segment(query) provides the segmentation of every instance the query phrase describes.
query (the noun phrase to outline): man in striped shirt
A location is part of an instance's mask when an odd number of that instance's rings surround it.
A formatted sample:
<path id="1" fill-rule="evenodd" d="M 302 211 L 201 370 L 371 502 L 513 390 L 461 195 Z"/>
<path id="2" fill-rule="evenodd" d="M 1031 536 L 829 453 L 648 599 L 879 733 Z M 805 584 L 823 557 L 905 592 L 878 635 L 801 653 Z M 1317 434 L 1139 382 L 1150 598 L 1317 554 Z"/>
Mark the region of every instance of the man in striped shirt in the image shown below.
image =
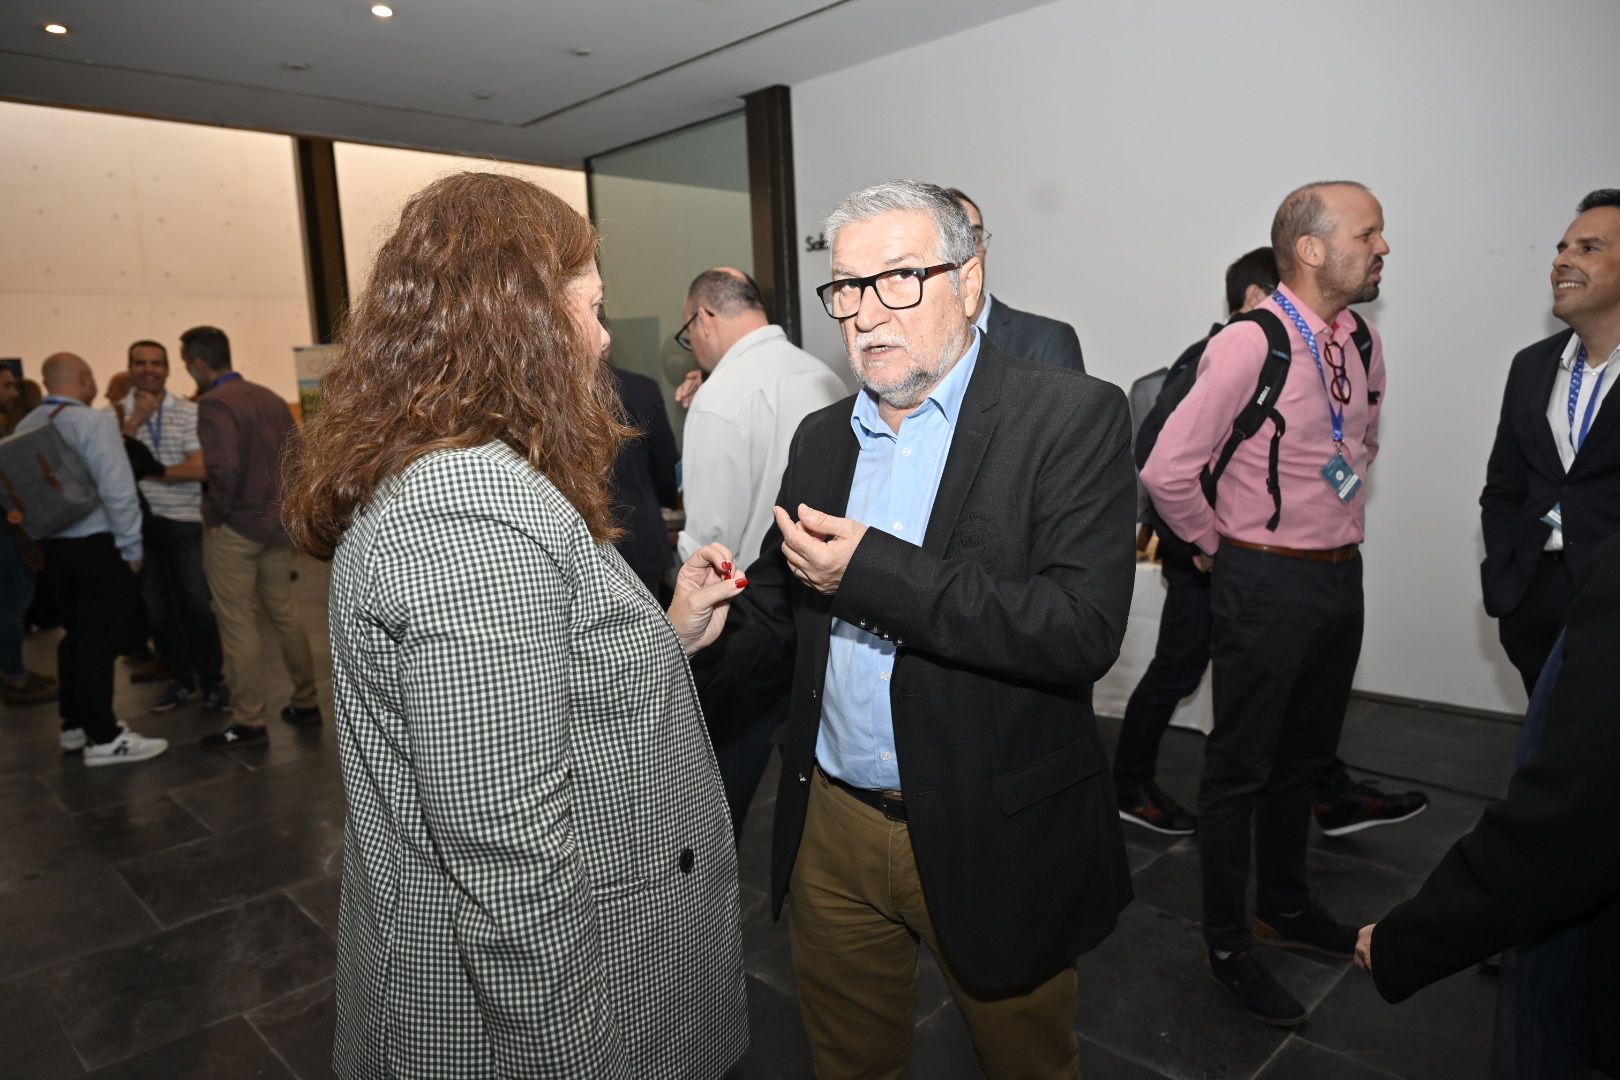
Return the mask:
<path id="1" fill-rule="evenodd" d="M 128 347 L 128 368 L 134 388 L 122 403 L 123 434 L 146 445 L 165 468 L 163 476 L 140 480 L 140 489 L 151 511 L 144 524 L 146 558 L 143 590 L 160 659 L 170 675 L 170 684 L 151 708 L 156 713 L 190 702 L 201 692 L 206 706 L 229 712 L 230 694 L 224 682 L 221 644 L 202 561 L 203 532 L 201 508 L 204 461 L 197 430 L 197 405 L 166 389 L 169 365 L 166 348 L 158 342 L 143 339 Z"/>

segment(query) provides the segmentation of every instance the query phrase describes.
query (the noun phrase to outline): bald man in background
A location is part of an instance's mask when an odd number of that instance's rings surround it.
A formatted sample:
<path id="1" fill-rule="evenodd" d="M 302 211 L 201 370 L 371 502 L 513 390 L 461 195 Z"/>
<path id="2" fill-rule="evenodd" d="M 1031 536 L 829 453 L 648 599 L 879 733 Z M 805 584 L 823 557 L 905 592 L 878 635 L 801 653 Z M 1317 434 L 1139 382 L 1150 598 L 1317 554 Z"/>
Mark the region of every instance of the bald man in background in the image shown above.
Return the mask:
<path id="1" fill-rule="evenodd" d="M 805 416 L 850 395 L 844 383 L 825 363 L 791 343 L 782 327 L 770 323 L 759 290 L 747 273 L 723 266 L 700 273 L 690 284 L 676 342 L 690 351 L 707 377 L 691 398 L 682 445 L 682 475 L 686 523 L 677 543 L 682 561 L 704 544 L 719 540 L 733 552 L 741 568 L 760 555 L 761 542 L 773 523 L 772 507 L 785 469 L 792 437 Z M 757 699 L 751 687 L 734 685 L 724 674 L 699 661 L 695 668 L 735 827 L 739 828 L 769 758 L 769 736 L 785 716 L 783 703 Z"/>
<path id="2" fill-rule="evenodd" d="M 119 641 L 137 601 L 137 577 L 143 556 L 140 509 L 133 474 L 115 416 L 91 408 L 97 389 L 93 373 L 82 358 L 68 352 L 48 357 L 40 369 L 47 394 L 40 406 L 18 422 L 17 435 L 52 424 L 84 463 L 100 497 L 100 505 L 78 521 L 42 540 L 46 575 L 66 631 L 58 646 L 59 709 L 62 720 L 60 743 L 63 752 L 83 751 L 84 764 L 93 767 L 134 763 L 155 757 L 167 750 L 167 740 L 143 737 L 120 724 L 112 709 L 114 671 Z"/>

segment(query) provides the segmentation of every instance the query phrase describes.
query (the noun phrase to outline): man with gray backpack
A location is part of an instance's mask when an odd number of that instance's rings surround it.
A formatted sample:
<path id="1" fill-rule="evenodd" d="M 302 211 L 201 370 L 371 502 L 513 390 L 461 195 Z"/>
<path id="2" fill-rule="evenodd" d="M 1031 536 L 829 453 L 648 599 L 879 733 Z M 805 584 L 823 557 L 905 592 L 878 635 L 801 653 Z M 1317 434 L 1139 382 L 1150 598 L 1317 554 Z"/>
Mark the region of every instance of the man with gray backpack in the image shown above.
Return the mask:
<path id="1" fill-rule="evenodd" d="M 69 353 L 56 353 L 43 362 L 41 375 L 47 394 L 40 406 L 23 418 L 12 436 L 0 441 L 0 500 L 10 521 L 40 543 L 46 572 L 66 632 L 58 645 L 59 709 L 62 720 L 60 743 L 64 752 L 83 751 L 85 765 L 93 767 L 133 763 L 156 757 L 168 748 L 167 740 L 142 736 L 119 723 L 113 710 L 114 669 L 120 636 L 134 607 L 142 556 L 141 518 L 134 479 L 115 417 L 89 408 L 96 395 L 96 379 L 84 359 Z"/>

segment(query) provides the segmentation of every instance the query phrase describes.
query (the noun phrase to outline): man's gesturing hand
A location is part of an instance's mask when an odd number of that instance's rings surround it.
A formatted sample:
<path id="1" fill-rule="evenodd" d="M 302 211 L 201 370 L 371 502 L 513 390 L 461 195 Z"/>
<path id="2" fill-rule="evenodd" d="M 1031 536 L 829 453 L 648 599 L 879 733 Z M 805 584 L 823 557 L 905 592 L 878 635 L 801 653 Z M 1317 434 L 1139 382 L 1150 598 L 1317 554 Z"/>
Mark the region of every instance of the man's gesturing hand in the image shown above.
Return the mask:
<path id="1" fill-rule="evenodd" d="M 847 518 L 831 516 L 800 503 L 798 507 L 799 519 L 796 523 L 781 506 L 774 507 L 775 520 L 783 536 L 782 551 L 794 575 L 808 586 L 825 595 L 835 594 L 857 546 L 868 528 L 866 524 Z"/>

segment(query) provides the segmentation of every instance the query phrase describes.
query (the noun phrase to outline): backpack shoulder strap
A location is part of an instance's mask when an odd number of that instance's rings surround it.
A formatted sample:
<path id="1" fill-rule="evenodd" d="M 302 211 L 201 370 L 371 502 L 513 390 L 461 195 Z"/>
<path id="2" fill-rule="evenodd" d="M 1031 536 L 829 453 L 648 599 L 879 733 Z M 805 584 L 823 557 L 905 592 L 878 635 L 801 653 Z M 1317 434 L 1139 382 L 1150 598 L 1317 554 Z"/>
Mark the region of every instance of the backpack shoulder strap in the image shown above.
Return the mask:
<path id="1" fill-rule="evenodd" d="M 1205 497 L 1211 505 L 1215 505 L 1218 482 L 1241 443 L 1254 436 L 1268 419 L 1273 423 L 1273 435 L 1269 451 L 1267 486 L 1274 502 L 1274 512 L 1266 527 L 1274 531 L 1280 519 L 1281 495 L 1278 474 L 1279 442 L 1286 429 L 1285 420 L 1275 407 L 1285 385 L 1292 360 L 1292 345 L 1281 319 L 1269 311 L 1257 309 L 1234 317 L 1233 321 L 1253 321 L 1262 328 L 1266 338 L 1266 352 L 1254 392 L 1234 421 L 1232 432 L 1213 466 L 1206 466 L 1201 476 Z"/>
<path id="2" fill-rule="evenodd" d="M 1370 389 L 1370 370 L 1373 342 L 1370 328 L 1360 314 L 1352 310 L 1351 314 L 1354 321 L 1352 339 L 1360 355 L 1368 381 L 1368 405 L 1377 405 L 1382 393 Z"/>

